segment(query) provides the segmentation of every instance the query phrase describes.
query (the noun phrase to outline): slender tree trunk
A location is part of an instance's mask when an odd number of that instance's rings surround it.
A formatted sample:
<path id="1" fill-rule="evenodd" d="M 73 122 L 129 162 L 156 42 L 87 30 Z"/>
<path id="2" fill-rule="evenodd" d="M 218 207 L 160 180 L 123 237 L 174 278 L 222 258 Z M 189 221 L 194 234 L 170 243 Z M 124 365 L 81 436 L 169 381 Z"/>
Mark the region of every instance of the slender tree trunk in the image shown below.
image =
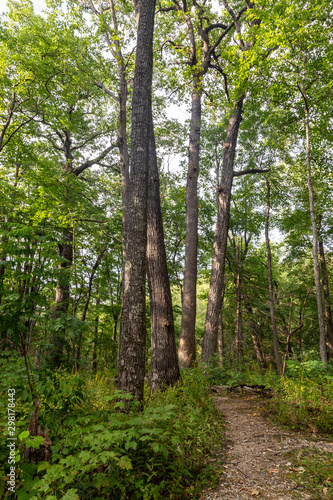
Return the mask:
<path id="1" fill-rule="evenodd" d="M 223 308 L 224 300 L 226 285 L 226 278 L 224 278 L 222 294 L 222 300 L 221 311 L 219 316 L 218 333 L 218 348 L 219 364 L 221 368 L 223 366 L 224 348 L 224 342 L 223 321 Z"/>
<path id="2" fill-rule="evenodd" d="M 97 311 L 95 319 L 94 332 L 93 350 L 92 361 L 92 372 L 95 373 L 97 372 L 97 355 L 98 335 L 99 319 L 98 306 L 100 302 L 100 298 L 98 296 L 96 299 L 96 309 Z"/>
<path id="3" fill-rule="evenodd" d="M 315 212 L 312 180 L 311 173 L 311 161 L 310 138 L 309 117 L 309 113 L 306 96 L 303 94 L 305 101 L 305 119 L 306 141 L 307 174 L 308 189 L 311 220 L 312 224 L 313 242 L 313 261 L 316 291 L 320 341 L 320 348 L 321 360 L 323 363 L 327 363 L 326 336 L 325 334 L 324 317 L 320 279 L 320 274 L 318 252 L 318 232 Z"/>
<path id="4" fill-rule="evenodd" d="M 201 124 L 201 98 L 200 79 L 196 78 L 192 95 L 192 103 L 189 148 L 189 159 L 186 192 L 186 226 L 185 249 L 185 259 L 184 276 L 182 300 L 182 314 L 180 339 L 178 352 L 179 362 L 181 367 L 191 366 L 194 362 L 196 358 L 195 331 L 196 315 L 196 292 L 197 270 L 198 225 L 198 197 L 197 192 L 199 161 L 199 155 Z"/>
<path id="5" fill-rule="evenodd" d="M 325 313 L 328 350 L 330 359 L 333 359 L 333 325 L 331 307 L 330 296 L 328 275 L 325 255 L 323 241 L 321 235 L 319 238 L 319 248 L 321 271 L 322 277 L 322 281 L 324 296 Z"/>
<path id="6" fill-rule="evenodd" d="M 278 339 L 278 334 L 277 330 L 275 312 L 274 299 L 273 280 L 272 275 L 271 256 L 271 252 L 269 236 L 269 223 L 270 201 L 270 185 L 268 180 L 266 180 L 267 188 L 267 203 L 265 219 L 265 236 L 267 252 L 268 283 L 269 293 L 269 300 L 271 320 L 273 338 L 273 342 L 274 356 L 277 370 L 280 375 L 281 373 L 281 362 L 279 350 Z"/>
<path id="7" fill-rule="evenodd" d="M 151 388 L 152 392 L 163 387 L 173 385 L 177 382 L 180 376 L 176 349 L 172 303 L 172 299 L 167 265 L 160 200 L 160 188 L 153 123 L 151 115 L 150 130 L 149 154 L 148 193 L 147 251 L 147 267 L 150 298 L 151 324 Z"/>
<path id="8" fill-rule="evenodd" d="M 65 337 L 65 322 L 68 310 L 70 297 L 70 271 L 73 260 L 73 231 L 67 231 L 63 236 L 63 240 L 61 244 L 59 244 L 59 255 L 61 261 L 58 267 L 58 276 L 56 290 L 55 304 L 52 313 L 53 320 L 59 320 L 63 321 L 63 326 L 55 330 L 51 339 L 51 344 L 50 353 L 51 361 L 57 368 L 61 365 L 64 347 L 66 342 Z"/>
<path id="9" fill-rule="evenodd" d="M 235 282 L 236 294 L 237 313 L 236 316 L 236 358 L 238 362 L 243 356 L 243 326 L 242 315 L 241 292 L 241 283 L 242 281 L 240 268 L 238 271 Z"/>
<path id="10" fill-rule="evenodd" d="M 266 363 L 265 364 L 265 359 L 261 349 L 260 344 L 257 337 L 256 332 L 257 327 L 253 317 L 253 312 L 248 296 L 244 293 L 243 295 L 245 306 L 248 316 L 250 324 L 250 332 L 253 344 L 254 349 L 259 365 L 263 367 Z"/>
<path id="11" fill-rule="evenodd" d="M 147 206 L 148 184 L 149 130 L 149 118 L 151 111 L 151 92 L 153 61 L 153 37 L 155 2 L 151 0 L 141 0 L 139 25 L 138 26 L 135 72 L 133 88 L 132 111 L 131 168 L 131 172 L 128 195 L 128 210 L 126 252 L 126 258 L 124 278 L 123 313 L 123 319 L 118 380 L 118 388 L 123 391 L 132 393 L 137 400 L 143 401 L 144 380 L 145 372 L 145 348 L 146 344 L 145 327 L 145 288 L 146 266 L 147 236 Z"/>
<path id="12" fill-rule="evenodd" d="M 89 279 L 88 287 L 87 291 L 85 304 L 82 312 L 81 321 L 83 323 L 85 322 L 90 302 L 91 296 L 92 287 L 96 272 L 98 268 L 101 263 L 105 253 L 108 248 L 104 247 L 98 256 L 96 261 L 92 269 Z M 81 329 L 79 331 L 76 349 L 75 351 L 76 353 L 74 367 L 75 373 L 79 368 L 81 356 L 81 352 L 82 334 Z"/>
<path id="13" fill-rule="evenodd" d="M 224 150 L 221 179 L 217 189 L 217 206 L 218 210 L 213 249 L 212 267 L 204 334 L 202 352 L 202 360 L 206 363 L 210 362 L 216 351 L 217 346 L 218 324 L 218 320 L 222 304 L 222 292 L 224 279 L 225 265 L 230 212 L 230 204 L 233 174 L 233 170 L 238 134 L 242 117 L 243 99 L 243 95 L 236 104 L 235 109 L 229 120 L 226 140 L 223 147 Z"/>

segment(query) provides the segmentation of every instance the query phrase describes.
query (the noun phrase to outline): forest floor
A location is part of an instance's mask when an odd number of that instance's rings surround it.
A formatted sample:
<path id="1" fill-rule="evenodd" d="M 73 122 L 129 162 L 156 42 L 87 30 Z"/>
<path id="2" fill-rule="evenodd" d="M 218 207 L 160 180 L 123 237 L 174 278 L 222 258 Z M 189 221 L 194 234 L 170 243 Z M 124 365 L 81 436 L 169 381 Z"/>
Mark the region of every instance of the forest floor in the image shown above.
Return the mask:
<path id="1" fill-rule="evenodd" d="M 306 486 L 305 467 L 295 467 L 295 462 L 303 453 L 317 455 L 328 453 L 333 453 L 333 442 L 310 433 L 306 434 L 284 429 L 263 417 L 263 401 L 261 397 L 256 395 L 247 396 L 231 395 L 212 396 L 217 407 L 224 415 L 226 424 L 223 444 L 220 457 L 215 458 L 225 464 L 221 467 L 225 470 L 220 477 L 219 485 L 213 489 L 205 490 L 200 500 L 235 500 L 252 499 L 291 500 L 298 499 L 311 500 L 319 498 L 332 498 L 329 491 L 328 497 L 324 484 L 318 496 L 308 492 Z M 333 477 L 327 479 L 333 482 Z"/>

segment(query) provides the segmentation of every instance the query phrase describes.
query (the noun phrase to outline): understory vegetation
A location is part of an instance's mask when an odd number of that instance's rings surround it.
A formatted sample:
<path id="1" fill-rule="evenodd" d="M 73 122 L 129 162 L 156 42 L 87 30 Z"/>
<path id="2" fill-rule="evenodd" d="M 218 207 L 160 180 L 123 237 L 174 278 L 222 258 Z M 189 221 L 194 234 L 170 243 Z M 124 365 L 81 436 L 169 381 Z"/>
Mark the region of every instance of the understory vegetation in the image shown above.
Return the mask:
<path id="1" fill-rule="evenodd" d="M 30 375 L 33 379 L 41 401 L 39 419 L 42 429 L 49 428 L 52 445 L 51 461 L 34 464 L 23 460 L 23 446 L 40 446 L 44 438 L 28 436 L 27 423 L 34 407 L 34 398 L 25 388 L 16 394 L 16 423 L 20 444 L 17 449 L 18 485 L 16 496 L 17 500 L 110 498 L 115 499 L 199 499 L 202 490 L 216 482 L 222 470 L 221 453 L 223 446 L 223 418 L 215 408 L 209 395 L 211 385 L 261 385 L 272 389 L 272 398 L 265 400 L 262 407 L 264 414 L 277 423 L 297 431 L 309 431 L 313 434 L 333 438 L 333 368 L 316 361 L 309 352 L 303 361 L 289 359 L 285 376 L 279 377 L 274 370 L 259 371 L 252 368 L 221 367 L 217 364 L 203 368 L 199 366 L 182 372 L 182 380 L 174 387 L 150 396 L 150 388 L 146 384 L 144 409 L 129 394 L 125 399 L 116 388 L 111 373 L 90 375 L 86 373 L 70 374 L 64 370 L 53 372 L 34 370 Z M 312 478 L 307 486 L 319 500 L 324 486 L 326 498 L 331 498 L 332 457 L 324 454 L 316 455 L 306 450 L 292 458 L 295 475 L 300 483 Z M 6 387 L 19 384 L 23 388 L 28 385 L 26 371 L 22 357 L 14 359 L 5 351 L 1 358 L 3 373 L 1 384 L 1 421 L 6 422 Z M 1 451 L 0 462 L 5 465 L 7 455 L 5 434 L 1 428 Z M 5 495 L 7 477 L 5 467 L 1 471 L 0 495 Z M 131 407 L 127 414 L 119 411 L 127 404 Z"/>
<path id="2" fill-rule="evenodd" d="M 19 479 L 17 490 L 17 499 L 88 499 L 97 498 L 128 499 L 184 499 L 198 498 L 204 486 L 218 478 L 219 462 L 211 464 L 209 460 L 221 442 L 223 424 L 221 415 L 214 407 L 209 397 L 207 377 L 200 368 L 183 372 L 182 381 L 175 387 L 151 397 L 147 395 L 143 412 L 129 394 L 126 401 L 119 399 L 119 391 L 115 390 L 113 381 L 106 376 L 71 375 L 63 371 L 50 374 L 34 374 L 41 401 L 39 417 L 42 428 L 48 427 L 52 443 L 52 453 L 50 462 L 26 463 L 22 459 L 24 445 L 32 446 L 35 439 L 37 445 L 41 445 L 40 438 L 29 438 L 26 432 L 28 417 L 33 407 L 32 396 L 24 391 L 17 394 L 17 425 L 20 442 L 17 457 Z M 24 380 L 24 368 L 21 362 L 4 364 L 5 374 L 2 384 L 2 400 L 5 400 L 7 384 L 13 381 L 13 373 L 20 373 Z M 1 432 L 1 464 L 5 465 L 7 453 L 5 435 Z M 5 496 L 6 482 L 5 471 L 2 467 L 0 497 Z M 131 407 L 130 413 L 123 413 L 118 410 L 128 401 Z M 1 413 L 4 418 L 6 408 L 2 405 Z"/>
<path id="3" fill-rule="evenodd" d="M 0 497 L 17 500 L 162 499 L 195 499 L 218 478 L 221 458 L 216 459 L 214 449 L 222 446 L 223 421 L 209 397 L 210 385 L 262 385 L 272 390 L 263 411 L 276 422 L 295 430 L 333 437 L 333 321 L 331 292 L 333 284 L 333 47 L 332 38 L 333 0 L 44 0 L 9 0 L 0 9 L 0 431 Z"/>

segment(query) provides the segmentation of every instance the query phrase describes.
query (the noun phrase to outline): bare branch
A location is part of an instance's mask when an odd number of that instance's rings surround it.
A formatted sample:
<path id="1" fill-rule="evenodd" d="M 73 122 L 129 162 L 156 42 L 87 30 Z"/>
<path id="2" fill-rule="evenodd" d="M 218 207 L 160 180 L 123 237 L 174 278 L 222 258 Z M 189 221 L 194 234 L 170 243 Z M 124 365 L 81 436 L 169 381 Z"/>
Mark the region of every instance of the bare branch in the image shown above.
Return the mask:
<path id="1" fill-rule="evenodd" d="M 73 171 L 74 175 L 78 176 L 80 174 L 85 170 L 93 165 L 98 163 L 101 160 L 113 149 L 117 147 L 117 144 L 113 144 L 107 148 L 97 157 L 91 160 L 85 162 L 78 167 L 76 167 Z"/>
<path id="2" fill-rule="evenodd" d="M 101 89 L 107 94 L 111 97 L 112 97 L 113 100 L 119 104 L 119 99 L 114 92 L 113 92 L 107 88 L 100 82 L 94 82 L 94 85 Z"/>
<path id="3" fill-rule="evenodd" d="M 233 177 L 241 176 L 244 175 L 248 174 L 265 173 L 270 172 L 270 169 L 247 169 L 247 170 L 235 172 L 233 172 Z"/>

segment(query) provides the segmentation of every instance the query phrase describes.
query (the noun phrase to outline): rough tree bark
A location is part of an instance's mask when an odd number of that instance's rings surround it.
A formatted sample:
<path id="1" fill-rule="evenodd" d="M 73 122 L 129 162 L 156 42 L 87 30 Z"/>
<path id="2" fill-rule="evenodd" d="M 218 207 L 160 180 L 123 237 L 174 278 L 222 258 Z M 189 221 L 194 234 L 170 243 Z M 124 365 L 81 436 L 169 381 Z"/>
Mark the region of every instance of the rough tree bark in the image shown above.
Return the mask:
<path id="1" fill-rule="evenodd" d="M 265 237 L 267 252 L 267 261 L 268 277 L 269 299 L 270 310 L 272 330 L 273 338 L 273 342 L 274 356 L 277 370 L 280 375 L 281 373 L 281 362 L 279 350 L 277 329 L 276 322 L 274 302 L 273 280 L 272 275 L 271 256 L 271 252 L 269 236 L 269 223 L 270 201 L 270 185 L 268 180 L 266 178 L 267 192 L 267 202 L 265 218 Z"/>
<path id="2" fill-rule="evenodd" d="M 149 130 L 149 118 L 151 111 L 151 94 L 153 59 L 153 36 L 155 5 L 155 0 L 141 0 L 139 21 L 137 33 L 136 61 L 133 87 L 132 110 L 131 168 L 128 196 L 128 211 L 126 253 L 124 281 L 122 332 L 120 353 L 121 359 L 119 364 L 118 379 L 118 388 L 125 392 L 130 392 L 139 402 L 143 400 L 144 379 L 145 371 L 145 347 L 146 343 L 145 326 L 145 286 L 147 239 L 147 206 L 148 184 Z"/>
<path id="3" fill-rule="evenodd" d="M 155 143 L 153 120 L 150 115 L 149 146 L 148 196 L 147 246 L 147 268 L 150 299 L 151 323 L 151 391 L 153 392 L 166 386 L 174 385 L 178 380 L 180 376 L 175 339 L 172 299 L 167 264 L 160 199 L 160 186 Z"/>
<path id="4" fill-rule="evenodd" d="M 218 209 L 216 227 L 214 239 L 212 265 L 210 284 L 206 317 L 202 351 L 202 359 L 205 363 L 209 363 L 216 352 L 217 344 L 218 320 L 222 304 L 222 295 L 226 254 L 230 212 L 230 204 L 233 174 L 233 169 L 239 128 L 241 121 L 244 96 L 242 96 L 235 105 L 229 120 L 226 139 L 223 148 L 224 151 L 223 158 L 221 180 L 217 187 L 217 207 Z"/>
<path id="5" fill-rule="evenodd" d="M 186 227 L 185 250 L 185 262 L 182 301 L 182 314 L 180 340 L 178 352 L 179 362 L 181 367 L 191 366 L 194 362 L 196 358 L 195 335 L 196 309 L 197 256 L 198 238 L 198 201 L 197 188 L 199 164 L 199 152 L 201 120 L 201 100 L 200 79 L 197 79 L 192 94 L 192 103 L 190 133 L 189 150 L 189 159 L 186 192 Z"/>

